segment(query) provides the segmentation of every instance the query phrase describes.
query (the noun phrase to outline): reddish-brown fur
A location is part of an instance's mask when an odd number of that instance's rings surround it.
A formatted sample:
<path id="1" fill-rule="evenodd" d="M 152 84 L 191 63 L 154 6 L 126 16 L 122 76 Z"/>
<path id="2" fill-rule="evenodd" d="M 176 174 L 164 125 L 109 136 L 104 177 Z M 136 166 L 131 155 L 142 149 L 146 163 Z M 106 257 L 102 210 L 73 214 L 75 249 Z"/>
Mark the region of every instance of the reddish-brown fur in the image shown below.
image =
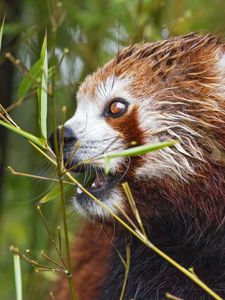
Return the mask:
<path id="1" fill-rule="evenodd" d="M 144 142 L 144 137 L 138 121 L 137 111 L 137 107 L 134 107 L 130 113 L 118 119 L 110 119 L 110 117 L 107 121 L 110 125 L 111 127 L 120 132 L 122 138 L 127 145 L 128 148 L 135 146 L 143 145 L 145 141 Z M 127 173 L 129 173 L 131 177 L 134 176 L 134 171 L 135 165 L 139 165 L 139 166 L 143 163 L 140 157 L 134 157 L 132 160 L 132 164 L 129 169 Z M 121 171 L 123 171 L 122 169 L 121 167 Z"/>
<path id="2" fill-rule="evenodd" d="M 108 259 L 113 241 L 108 237 L 112 236 L 112 230 L 109 228 L 104 228 L 99 224 L 86 223 L 77 236 L 71 252 L 72 267 L 73 279 L 76 290 L 77 296 L 79 300 L 86 300 L 95 299 L 99 295 L 103 282 L 103 280 L 109 270 Z M 57 300 L 69 300 L 71 296 L 68 286 L 67 278 L 64 276 L 57 284 L 54 290 L 54 295 Z"/>
<path id="3" fill-rule="evenodd" d="M 151 218 L 168 214 L 189 214 L 194 218 L 196 227 L 201 229 L 213 226 L 220 228 L 225 226 L 225 113 L 225 82 L 224 78 L 225 70 L 219 70 L 218 62 L 225 49 L 224 45 L 220 38 L 211 35 L 201 36 L 190 34 L 190 35 L 150 44 L 142 44 L 131 46 L 120 51 L 115 59 L 86 79 L 80 89 L 80 93 L 90 92 L 94 95 L 98 83 L 112 75 L 121 78 L 130 76 L 134 78 L 131 88 L 132 94 L 140 101 L 145 97 L 154 97 L 154 105 L 151 109 L 171 117 L 179 111 L 182 124 L 192 129 L 196 136 L 186 132 L 180 128 L 176 132 L 181 138 L 181 145 L 188 152 L 198 148 L 201 153 L 202 160 L 188 157 L 193 173 L 187 171 L 187 181 L 178 178 L 168 177 L 159 179 L 154 178 L 141 181 L 133 178 L 134 172 L 128 172 L 126 179 L 129 183 L 141 215 L 144 221 L 151 222 Z M 93 240 L 94 224 L 76 238 L 76 244 L 72 251 L 74 266 L 74 281 L 78 290 L 79 300 L 94 299 L 100 288 L 107 271 L 107 260 L 110 250 L 110 241 L 101 230 L 98 238 Z M 127 144 L 133 141 L 144 145 L 148 132 L 142 130 L 136 112 L 137 107 L 121 119 L 107 120 L 114 129 L 119 130 Z M 56 294 L 58 300 L 69 300 L 64 283 L 63 288 L 59 287 Z M 142 164 L 146 164 L 144 160 L 132 158 L 131 170 L 134 170 Z M 193 118 L 185 118 L 182 113 Z M 193 142 L 191 147 L 189 143 L 189 138 Z M 101 266 L 98 264 L 102 260 Z"/>

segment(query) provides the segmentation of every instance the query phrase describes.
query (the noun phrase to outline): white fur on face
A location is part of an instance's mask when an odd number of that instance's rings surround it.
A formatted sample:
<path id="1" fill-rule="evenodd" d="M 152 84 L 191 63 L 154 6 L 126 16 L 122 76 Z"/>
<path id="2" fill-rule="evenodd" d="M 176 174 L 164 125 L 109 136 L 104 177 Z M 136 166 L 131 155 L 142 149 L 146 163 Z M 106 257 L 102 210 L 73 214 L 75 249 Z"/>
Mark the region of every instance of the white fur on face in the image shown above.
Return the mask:
<path id="1" fill-rule="evenodd" d="M 132 78 L 127 77 L 127 78 L 120 79 L 120 78 L 113 76 L 109 76 L 106 80 L 99 83 L 96 90 L 97 91 L 96 96 L 96 100 L 100 103 L 107 101 L 109 101 L 115 98 L 122 98 L 129 102 L 129 103 L 133 103 L 135 101 L 131 94 L 130 94 L 129 90 L 132 83 Z M 78 97 L 79 99 L 79 94 Z"/>
<path id="2" fill-rule="evenodd" d="M 225 54 L 220 52 L 219 52 L 217 56 L 218 58 L 218 64 L 217 68 L 218 66 L 218 70 L 223 76 L 225 73 Z"/>
<path id="3" fill-rule="evenodd" d="M 135 101 L 128 92 L 132 79 L 122 79 L 115 77 L 110 77 L 105 81 L 100 82 L 96 89 L 95 95 L 78 93 L 77 96 L 77 109 L 73 117 L 66 122 L 65 126 L 71 129 L 78 140 L 80 144 L 80 146 L 75 154 L 78 161 L 83 161 L 100 156 L 105 152 L 119 151 L 125 148 L 124 142 L 119 132 L 112 128 L 106 121 L 102 114 L 106 105 L 116 98 L 123 98 L 131 104 Z M 74 206 L 79 213 L 83 215 L 93 215 L 101 217 L 109 217 L 109 213 L 91 199 L 88 203 L 82 205 L 75 199 L 73 200 Z M 115 213 L 118 211 L 114 204 L 122 208 L 122 195 L 117 187 L 108 192 L 107 196 L 101 199 L 108 208 Z M 124 158 L 117 158 L 110 161 L 110 172 L 115 173 L 120 166 L 124 163 Z M 105 168 L 105 163 L 103 159 L 99 160 L 93 159 L 91 163 L 96 167 Z"/>
<path id="4" fill-rule="evenodd" d="M 131 79 L 120 79 L 116 77 L 110 77 L 105 81 L 100 82 L 96 89 L 96 93 L 94 97 L 88 94 L 82 94 L 78 92 L 77 99 L 77 109 L 74 116 L 65 123 L 65 126 L 71 129 L 76 136 L 80 144 L 80 148 L 76 151 L 76 156 L 79 161 L 83 161 L 100 156 L 106 152 L 117 151 L 123 150 L 125 146 L 119 132 L 113 129 L 106 121 L 102 114 L 106 105 L 113 99 L 120 97 L 131 103 L 134 101 L 128 91 L 131 83 Z M 124 159 L 121 158 L 117 158 L 111 161 L 110 168 L 111 173 L 115 172 Z M 93 164 L 104 169 L 104 160 L 93 159 Z"/>
<path id="5" fill-rule="evenodd" d="M 109 126 L 101 115 L 102 111 L 100 106 L 95 103 L 90 101 L 91 102 L 84 102 L 78 103 L 77 110 L 74 116 L 69 120 L 65 124 L 66 127 L 71 128 L 74 132 L 80 144 L 80 146 L 75 154 L 78 160 L 82 162 L 93 158 L 93 164 L 99 167 L 104 167 L 104 160 L 96 160 L 95 158 L 102 155 L 106 151 L 111 151 L 115 149 L 119 149 L 123 148 L 123 144 L 121 140 L 118 132 L 117 132 Z M 120 161 L 112 161 L 111 168 L 112 172 L 116 171 L 117 166 Z"/>
<path id="6" fill-rule="evenodd" d="M 142 129 L 145 133 L 147 132 L 145 143 L 148 144 L 152 144 L 160 142 L 159 135 L 160 132 L 163 136 L 165 141 L 167 140 L 174 139 L 179 142 L 171 148 L 166 148 L 146 154 L 143 158 L 144 164 L 136 169 L 136 177 L 141 180 L 145 180 L 148 178 L 159 178 L 159 179 L 167 177 L 179 180 L 187 181 L 190 174 L 194 174 L 193 159 L 203 161 L 201 150 L 195 141 L 196 138 L 202 138 L 199 134 L 186 124 L 187 119 L 191 123 L 195 124 L 199 121 L 190 115 L 175 110 L 175 102 L 160 101 L 160 104 L 157 104 L 157 100 L 149 99 L 145 99 L 141 104 L 139 111 L 139 121 Z M 167 113 L 164 111 L 160 110 L 160 105 L 174 105 L 174 112 Z M 182 131 L 182 138 L 180 135 L 180 131 Z M 146 107 L 151 107 L 151 109 L 146 109 Z M 183 146 L 185 143 L 185 150 Z"/>
<path id="7" fill-rule="evenodd" d="M 87 214 L 96 216 L 102 218 L 108 218 L 110 217 L 110 213 L 92 199 L 87 203 L 81 205 L 75 198 L 73 201 L 73 205 L 76 211 L 82 216 L 88 215 Z M 120 191 L 119 191 L 118 187 L 111 191 L 110 191 L 104 199 L 104 205 L 109 208 L 110 211 L 116 214 L 118 209 L 117 207 L 120 207 L 120 209 L 123 209 L 123 198 Z"/>

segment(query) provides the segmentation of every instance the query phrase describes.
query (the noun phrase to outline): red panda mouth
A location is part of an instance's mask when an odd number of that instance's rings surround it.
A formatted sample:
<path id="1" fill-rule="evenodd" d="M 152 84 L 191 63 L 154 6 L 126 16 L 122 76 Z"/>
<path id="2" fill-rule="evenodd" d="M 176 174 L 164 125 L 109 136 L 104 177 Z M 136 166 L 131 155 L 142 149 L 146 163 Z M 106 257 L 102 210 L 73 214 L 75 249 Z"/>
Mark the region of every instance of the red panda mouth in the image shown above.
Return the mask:
<path id="1" fill-rule="evenodd" d="M 100 191 L 105 190 L 108 185 L 113 181 L 113 176 L 110 174 L 106 176 L 102 171 L 96 171 L 96 174 L 89 180 L 85 180 L 87 181 L 83 184 L 86 189 L 91 192 L 92 191 Z M 78 193 L 81 193 L 82 191 L 78 189 Z"/>
<path id="2" fill-rule="evenodd" d="M 79 165 L 72 170 L 72 172 L 79 173 L 80 181 L 81 183 L 85 188 L 89 192 L 99 199 L 99 200 L 104 201 L 105 196 L 109 195 L 110 191 L 122 180 L 121 174 L 119 177 L 119 174 L 114 174 L 110 173 L 106 175 L 104 169 L 100 168 L 96 168 L 91 165 Z M 77 190 L 77 194 L 76 196 L 79 201 L 90 199 L 90 197 L 78 187 Z"/>

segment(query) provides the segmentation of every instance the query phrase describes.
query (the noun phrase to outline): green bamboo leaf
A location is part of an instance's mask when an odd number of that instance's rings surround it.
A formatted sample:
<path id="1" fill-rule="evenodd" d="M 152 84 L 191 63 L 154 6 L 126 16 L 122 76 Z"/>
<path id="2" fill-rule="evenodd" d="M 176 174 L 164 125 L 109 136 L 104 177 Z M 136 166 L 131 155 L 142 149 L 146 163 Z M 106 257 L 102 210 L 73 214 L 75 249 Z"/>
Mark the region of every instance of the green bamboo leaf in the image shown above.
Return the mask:
<path id="1" fill-rule="evenodd" d="M 0 29 L 0 52 L 1 50 L 2 43 L 3 31 L 4 26 L 5 18 L 4 16 Z"/>
<path id="2" fill-rule="evenodd" d="M 48 202 L 57 198 L 61 193 L 60 187 L 58 183 L 57 185 L 52 188 L 45 196 L 40 199 L 39 204 L 44 204 Z M 68 184 L 64 184 L 64 192 L 67 192 L 72 186 Z"/>
<path id="3" fill-rule="evenodd" d="M 108 158 L 108 159 L 120 157 L 129 156 L 129 157 L 146 154 L 146 153 L 158 150 L 166 147 L 170 147 L 174 145 L 178 141 L 171 140 L 170 141 L 162 142 L 151 145 L 144 145 L 131 148 L 119 152 L 111 153 L 105 155 L 105 159 Z"/>
<path id="4" fill-rule="evenodd" d="M 14 273 L 15 277 L 16 293 L 16 298 L 17 300 L 21 300 L 23 299 L 22 292 L 22 276 L 21 271 L 20 256 L 16 254 L 13 255 L 14 259 Z"/>
<path id="5" fill-rule="evenodd" d="M 38 61 L 33 64 L 29 71 L 24 77 L 19 87 L 18 94 L 19 98 L 23 99 L 26 95 L 30 88 L 35 84 L 37 85 L 37 83 L 36 81 L 40 75 L 42 71 L 41 68 L 41 59 L 38 60 Z"/>
<path id="6" fill-rule="evenodd" d="M 0 119 L 0 124 L 5 127 L 22 136 L 30 141 L 31 141 L 41 147 L 45 148 L 46 143 L 45 139 L 41 138 L 39 138 L 19 128 L 14 126 L 11 124 L 5 122 L 1 120 Z"/>
<path id="7" fill-rule="evenodd" d="M 47 47 L 47 35 L 46 33 L 43 43 L 41 51 L 41 56 L 40 58 L 42 71 L 41 82 L 40 86 L 38 89 L 38 94 L 39 114 L 39 127 L 43 138 L 47 139 L 47 100 L 48 80 L 48 68 Z"/>
<path id="8" fill-rule="evenodd" d="M 106 157 L 104 161 L 104 171 L 106 175 L 108 175 L 110 170 L 110 164 L 111 158 L 110 157 Z"/>

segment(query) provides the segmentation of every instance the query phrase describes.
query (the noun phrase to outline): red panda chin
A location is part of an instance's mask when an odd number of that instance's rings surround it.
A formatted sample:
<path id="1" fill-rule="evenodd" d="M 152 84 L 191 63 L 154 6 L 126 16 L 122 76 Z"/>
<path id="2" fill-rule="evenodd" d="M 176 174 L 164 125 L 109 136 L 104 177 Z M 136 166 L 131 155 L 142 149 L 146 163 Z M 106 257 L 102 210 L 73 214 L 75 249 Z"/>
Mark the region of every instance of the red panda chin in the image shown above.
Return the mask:
<path id="1" fill-rule="evenodd" d="M 83 186 L 85 189 L 85 191 L 78 187 L 77 189 L 75 198 L 73 200 L 73 204 L 76 211 L 81 215 L 89 218 L 96 221 L 105 223 L 112 222 L 112 217 L 109 212 L 117 213 L 117 206 L 123 207 L 121 194 L 119 187 L 124 178 L 124 173 L 110 173 L 106 174 L 104 169 L 90 165 L 83 165 L 85 166 L 80 165 L 79 168 L 76 168 L 72 171 L 83 170 L 83 175 L 81 172 L 80 174 L 84 179 Z"/>

